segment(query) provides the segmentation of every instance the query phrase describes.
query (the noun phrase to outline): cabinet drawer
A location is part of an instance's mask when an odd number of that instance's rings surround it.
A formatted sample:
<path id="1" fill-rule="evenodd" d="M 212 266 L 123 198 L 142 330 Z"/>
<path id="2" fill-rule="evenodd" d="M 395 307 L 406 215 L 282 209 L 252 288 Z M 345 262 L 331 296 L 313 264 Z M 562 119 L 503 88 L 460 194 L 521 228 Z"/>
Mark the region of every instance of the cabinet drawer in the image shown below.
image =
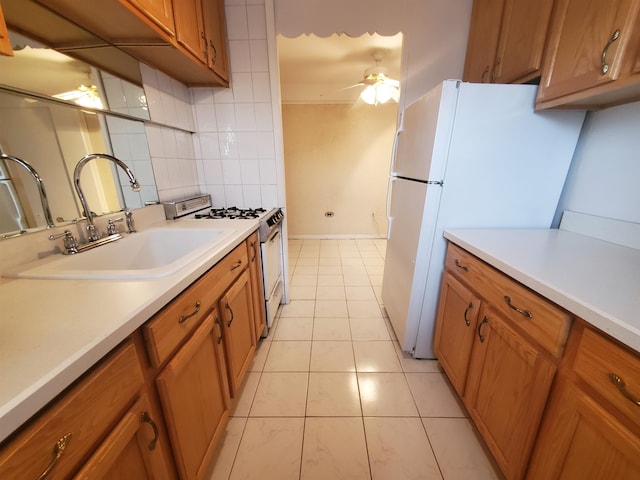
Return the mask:
<path id="1" fill-rule="evenodd" d="M 506 275 L 496 270 L 473 255 L 450 242 L 446 259 L 446 268 L 473 288 L 497 310 L 557 358 L 561 357 L 568 335 L 572 318 L 570 314 Z"/>
<path id="2" fill-rule="evenodd" d="M 144 382 L 142 373 L 133 344 L 129 342 L 120 348 L 77 384 L 30 423 L 15 437 L 0 448 L 0 478 L 37 478 L 52 464 L 48 479 L 67 478 L 76 470 L 123 414 L 136 396 Z M 54 463 L 56 446 L 62 453 Z"/>
<path id="3" fill-rule="evenodd" d="M 149 356 L 152 366 L 156 368 L 163 364 L 193 331 L 200 323 L 214 304 L 224 293 L 227 288 L 248 264 L 248 257 L 245 243 L 243 242 L 198 280 L 184 291 L 148 322 L 143 328 Z"/>
<path id="4" fill-rule="evenodd" d="M 618 409 L 632 419 L 640 427 L 640 355 L 614 343 L 595 331 L 585 328 L 581 337 L 573 368 L 579 377 L 608 400 Z M 609 377 L 614 374 L 619 380 Z"/>

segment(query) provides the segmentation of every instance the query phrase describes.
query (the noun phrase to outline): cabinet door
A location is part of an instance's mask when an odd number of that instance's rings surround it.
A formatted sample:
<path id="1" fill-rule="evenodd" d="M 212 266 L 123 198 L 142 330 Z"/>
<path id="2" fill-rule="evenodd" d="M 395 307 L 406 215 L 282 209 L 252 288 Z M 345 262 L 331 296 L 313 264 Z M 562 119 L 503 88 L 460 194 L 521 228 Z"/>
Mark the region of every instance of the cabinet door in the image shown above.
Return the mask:
<path id="1" fill-rule="evenodd" d="M 549 26 L 554 0 L 540 0 L 533 2 L 529 0 L 506 0 L 505 5 L 499 43 L 495 59 L 492 81 L 496 83 L 510 83 L 517 80 L 525 81 L 539 75 L 546 37 Z"/>
<path id="2" fill-rule="evenodd" d="M 0 7 L 0 55 L 13 56 L 13 51 L 5 21 L 1 6 Z"/>
<path id="3" fill-rule="evenodd" d="M 480 307 L 480 299 L 461 283 L 453 277 L 450 273 L 446 272 L 443 278 L 441 290 L 435 336 L 435 352 L 440 363 L 458 394 L 463 395 L 473 340 L 474 340 L 478 314 Z"/>
<path id="4" fill-rule="evenodd" d="M 120 0 L 124 3 L 129 3 L 135 7 L 156 24 L 168 33 L 173 34 L 174 30 L 174 18 L 171 0 Z M 182 2 L 175 2 L 176 4 L 180 4 Z"/>
<path id="5" fill-rule="evenodd" d="M 509 327 L 506 321 L 490 308 L 483 306 L 479 315 L 464 399 L 464 403 L 497 462 L 507 478 L 522 478 L 540 422 L 555 372 L 555 366 L 539 351 Z"/>
<path id="6" fill-rule="evenodd" d="M 632 39 L 633 30 L 637 27 L 640 4 L 639 0 L 610 0 L 606 1 L 558 0 L 543 68 L 543 73 L 538 94 L 538 101 L 544 101 L 611 82 L 619 76 L 624 57 Z M 615 37 L 615 31 L 620 34 Z"/>
<path id="7" fill-rule="evenodd" d="M 220 306 L 224 328 L 225 351 L 227 356 L 227 366 L 232 397 L 236 394 L 255 351 L 256 341 L 254 330 L 254 324 L 249 270 L 245 270 L 230 288 L 220 301 Z"/>
<path id="8" fill-rule="evenodd" d="M 468 82 L 485 83 L 491 81 L 494 62 L 499 39 L 503 8 L 505 0 L 474 0 L 464 69 L 463 80 Z"/>
<path id="9" fill-rule="evenodd" d="M 527 476 L 528 480 L 571 480 L 575 479 L 586 480 L 612 479 L 621 480 L 635 480 L 640 478 L 640 438 L 627 429 L 625 425 L 613 416 L 595 400 L 567 381 L 560 385 L 555 392 L 545 418 Z"/>
<path id="10" fill-rule="evenodd" d="M 224 6 L 223 0 L 205 0 L 202 5 L 203 13 L 204 28 L 206 39 L 207 60 L 209 68 L 222 78 L 228 81 L 229 77 L 228 66 L 227 40 L 226 30 Z"/>
<path id="11" fill-rule="evenodd" d="M 222 331 L 217 311 L 215 309 L 203 322 L 157 377 L 156 381 L 179 475 L 183 479 L 203 479 L 215 451 L 215 447 L 224 430 L 229 413 L 229 399 L 224 359 L 224 355 L 221 351 Z"/>
<path id="12" fill-rule="evenodd" d="M 257 342 L 266 328 L 266 318 L 264 292 L 263 284 L 262 271 L 261 251 L 257 233 L 253 233 L 247 241 L 248 245 L 249 259 L 249 267 L 251 282 L 251 290 L 253 302 L 253 310 L 256 340 Z"/>
<path id="13" fill-rule="evenodd" d="M 170 478 L 162 453 L 162 449 L 158 447 L 158 429 L 153 419 L 149 413 L 150 407 L 146 397 L 142 396 L 125 414 L 120 421 L 81 469 L 75 476 L 75 480 L 95 479 L 100 480 L 132 478 L 141 480 L 146 479 L 166 479 Z"/>
<path id="14" fill-rule="evenodd" d="M 182 0 L 178 2 L 174 2 L 174 11 L 176 30 L 176 38 L 179 44 L 181 45 L 197 58 L 204 63 L 206 62 L 206 53 L 204 29 L 202 14 L 201 0 Z"/>

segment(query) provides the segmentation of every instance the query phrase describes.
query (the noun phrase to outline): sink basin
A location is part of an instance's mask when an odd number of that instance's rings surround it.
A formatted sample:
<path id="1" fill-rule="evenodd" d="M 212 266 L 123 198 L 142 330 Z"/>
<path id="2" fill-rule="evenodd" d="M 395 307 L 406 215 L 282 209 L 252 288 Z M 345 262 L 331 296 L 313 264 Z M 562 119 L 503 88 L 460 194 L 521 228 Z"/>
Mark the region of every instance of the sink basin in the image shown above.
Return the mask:
<path id="1" fill-rule="evenodd" d="M 25 266 L 4 275 L 14 278 L 65 279 L 116 279 L 129 280 L 166 277 L 203 255 L 213 256 L 216 250 L 220 250 L 235 233 L 234 229 L 196 228 L 183 228 L 170 226 L 165 228 L 154 228 L 130 235 L 120 240 L 87 251 L 72 255 L 59 255 L 52 260 L 40 261 Z"/>

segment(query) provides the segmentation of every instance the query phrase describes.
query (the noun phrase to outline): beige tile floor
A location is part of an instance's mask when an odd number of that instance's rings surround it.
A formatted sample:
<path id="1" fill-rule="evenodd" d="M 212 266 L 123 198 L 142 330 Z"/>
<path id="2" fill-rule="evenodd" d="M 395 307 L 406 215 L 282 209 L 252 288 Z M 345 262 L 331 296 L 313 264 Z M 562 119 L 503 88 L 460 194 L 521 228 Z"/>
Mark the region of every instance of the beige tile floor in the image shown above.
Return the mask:
<path id="1" fill-rule="evenodd" d="M 241 393 L 234 402 L 233 410 L 211 480 L 337 480 L 341 479 L 400 480 L 479 480 L 500 478 L 483 450 L 470 423 L 435 360 L 414 360 L 400 350 L 381 305 L 380 290 L 384 262 L 385 240 L 351 239 L 347 240 L 289 240 L 290 303 L 280 309 L 275 327 L 260 343 Z"/>

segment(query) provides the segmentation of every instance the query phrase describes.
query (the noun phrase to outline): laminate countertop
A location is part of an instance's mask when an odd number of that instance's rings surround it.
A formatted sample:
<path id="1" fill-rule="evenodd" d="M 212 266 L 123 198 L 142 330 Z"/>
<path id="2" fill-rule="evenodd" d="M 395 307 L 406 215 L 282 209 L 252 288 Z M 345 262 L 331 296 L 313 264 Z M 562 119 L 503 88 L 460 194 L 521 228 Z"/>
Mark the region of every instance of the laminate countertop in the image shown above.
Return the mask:
<path id="1" fill-rule="evenodd" d="M 206 226 L 234 230 L 233 234 L 215 250 L 199 257 L 168 276 L 141 280 L 88 280 L 2 279 L 0 287 L 0 441 L 3 440 L 150 318 L 258 228 L 259 220 L 207 220 Z M 163 221 L 152 225 L 158 227 L 184 226 L 186 222 L 195 222 L 204 227 L 201 220 Z"/>
<path id="2" fill-rule="evenodd" d="M 543 296 L 633 349 L 640 352 L 640 251 L 583 235 L 563 230 L 552 229 L 452 229 L 445 231 L 444 237 Z"/>

